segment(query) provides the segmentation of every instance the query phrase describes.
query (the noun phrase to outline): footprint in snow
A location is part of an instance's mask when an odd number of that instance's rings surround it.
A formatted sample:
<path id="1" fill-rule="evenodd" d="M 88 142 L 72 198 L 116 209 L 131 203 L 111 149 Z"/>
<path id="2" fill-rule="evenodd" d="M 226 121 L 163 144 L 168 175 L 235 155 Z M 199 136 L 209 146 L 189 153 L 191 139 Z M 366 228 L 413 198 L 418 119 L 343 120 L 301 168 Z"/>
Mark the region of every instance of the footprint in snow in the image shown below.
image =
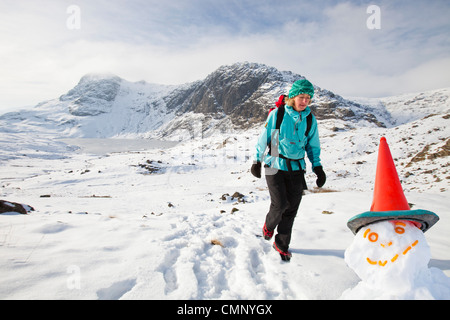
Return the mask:
<path id="1" fill-rule="evenodd" d="M 136 284 L 136 279 L 129 279 L 121 281 L 120 281 L 113 283 L 110 287 L 106 288 L 100 289 L 97 291 L 97 295 L 99 300 L 117 300 L 121 298 L 124 294 L 132 290 L 132 289 Z"/>

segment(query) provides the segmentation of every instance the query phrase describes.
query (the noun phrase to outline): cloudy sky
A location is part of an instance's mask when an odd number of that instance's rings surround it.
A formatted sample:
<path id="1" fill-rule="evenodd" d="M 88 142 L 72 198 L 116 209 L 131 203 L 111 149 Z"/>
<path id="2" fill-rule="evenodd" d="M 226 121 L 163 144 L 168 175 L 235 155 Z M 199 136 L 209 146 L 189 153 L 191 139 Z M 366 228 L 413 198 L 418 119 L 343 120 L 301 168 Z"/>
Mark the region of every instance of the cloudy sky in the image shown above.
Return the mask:
<path id="1" fill-rule="evenodd" d="M 76 85 L 84 74 L 96 72 L 115 74 L 129 81 L 145 80 L 152 83 L 179 84 L 202 79 L 220 66 L 243 61 L 256 62 L 304 75 L 315 84 L 344 96 L 378 97 L 450 87 L 450 0 L 354 0 L 350 1 L 306 0 L 38 0 L 0 0 L 0 111 L 36 104 L 41 101 L 58 97 Z M 368 10 L 370 5 L 376 5 L 380 11 Z"/>

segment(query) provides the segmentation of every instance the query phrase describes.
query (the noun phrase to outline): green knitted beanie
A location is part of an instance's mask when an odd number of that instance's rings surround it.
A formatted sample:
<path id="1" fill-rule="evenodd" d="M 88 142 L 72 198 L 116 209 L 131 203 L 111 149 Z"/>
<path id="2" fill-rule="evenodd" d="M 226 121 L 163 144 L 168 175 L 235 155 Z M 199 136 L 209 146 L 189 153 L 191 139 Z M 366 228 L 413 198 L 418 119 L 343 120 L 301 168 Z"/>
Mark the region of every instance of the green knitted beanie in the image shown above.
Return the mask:
<path id="1" fill-rule="evenodd" d="M 292 86 L 291 90 L 289 92 L 289 98 L 292 98 L 300 94 L 306 94 L 310 95 L 311 99 L 313 98 L 314 94 L 314 88 L 312 84 L 307 80 L 305 79 L 300 79 L 302 80 L 297 80 Z"/>

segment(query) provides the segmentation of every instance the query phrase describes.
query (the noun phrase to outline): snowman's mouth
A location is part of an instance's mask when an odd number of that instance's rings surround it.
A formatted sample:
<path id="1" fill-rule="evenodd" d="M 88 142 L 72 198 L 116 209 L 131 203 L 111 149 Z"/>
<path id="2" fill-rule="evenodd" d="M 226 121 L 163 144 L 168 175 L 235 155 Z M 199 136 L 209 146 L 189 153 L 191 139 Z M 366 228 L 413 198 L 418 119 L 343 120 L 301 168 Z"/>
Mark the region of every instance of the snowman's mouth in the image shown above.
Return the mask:
<path id="1" fill-rule="evenodd" d="M 375 261 L 377 260 L 372 260 L 368 257 L 366 258 L 368 263 L 372 265 L 378 265 L 384 267 L 389 261 L 392 263 L 393 263 L 398 259 L 399 255 L 400 254 L 397 254 L 394 256 L 389 260 L 381 260 Z M 419 241 L 417 240 L 414 242 L 404 250 L 401 254 L 402 255 L 406 255 L 411 249 L 417 245 Z"/>

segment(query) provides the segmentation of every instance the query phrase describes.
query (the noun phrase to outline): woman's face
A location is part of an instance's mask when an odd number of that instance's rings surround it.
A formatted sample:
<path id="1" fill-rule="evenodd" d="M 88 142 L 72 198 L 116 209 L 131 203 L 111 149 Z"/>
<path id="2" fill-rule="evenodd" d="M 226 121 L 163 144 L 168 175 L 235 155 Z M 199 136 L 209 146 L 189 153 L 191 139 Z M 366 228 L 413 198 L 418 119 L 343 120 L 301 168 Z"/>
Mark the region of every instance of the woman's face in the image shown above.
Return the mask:
<path id="1" fill-rule="evenodd" d="M 311 100 L 309 95 L 307 94 L 299 94 L 301 95 L 297 95 L 294 99 L 294 109 L 299 112 L 300 112 L 306 109 L 306 108 L 309 104 Z"/>

